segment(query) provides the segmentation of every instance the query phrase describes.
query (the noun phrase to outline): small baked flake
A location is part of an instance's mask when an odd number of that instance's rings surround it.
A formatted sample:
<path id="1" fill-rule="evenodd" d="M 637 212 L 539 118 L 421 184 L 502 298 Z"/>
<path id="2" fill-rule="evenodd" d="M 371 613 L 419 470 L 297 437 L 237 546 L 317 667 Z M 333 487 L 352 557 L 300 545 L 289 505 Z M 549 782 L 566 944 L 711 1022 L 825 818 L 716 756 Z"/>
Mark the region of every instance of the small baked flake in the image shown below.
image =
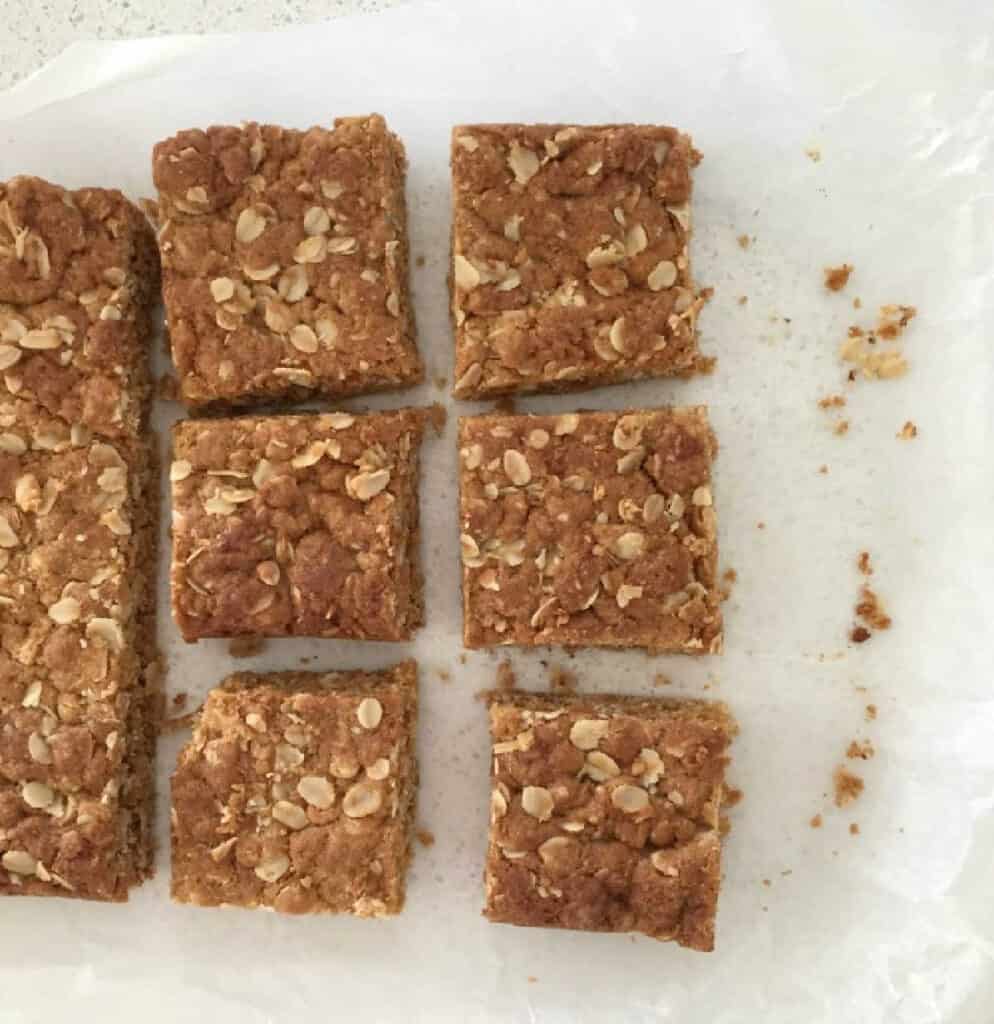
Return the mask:
<path id="1" fill-rule="evenodd" d="M 500 923 L 592 931 L 639 932 L 704 952 L 713 949 L 720 874 L 719 814 L 728 746 L 736 730 L 725 706 L 716 703 L 606 696 L 549 696 L 512 692 L 491 694 L 490 723 L 493 742 L 490 840 L 486 862 L 486 917 Z"/>
<path id="2" fill-rule="evenodd" d="M 478 399 L 511 393 L 581 389 L 630 379 L 692 373 L 699 365 L 695 323 L 702 299 L 696 294 L 689 263 L 691 169 L 699 158 L 688 137 L 671 127 L 632 125 L 581 126 L 480 124 L 455 127 L 452 137 L 453 230 L 452 307 L 456 339 L 455 396 Z"/>
<path id="3" fill-rule="evenodd" d="M 410 660 L 384 672 L 235 674 L 209 694 L 189 744 L 180 754 L 172 781 L 172 896 L 179 902 L 207 906 L 264 907 L 288 913 L 346 912 L 362 916 L 394 915 L 402 909 L 417 785 L 415 747 L 417 668 Z"/>
<path id="4" fill-rule="evenodd" d="M 423 619 L 418 520 L 418 452 L 428 412 L 417 408 L 363 415 L 340 412 L 289 416 L 256 416 L 181 421 L 174 429 L 171 473 L 173 506 L 172 605 L 175 619 L 185 639 L 240 636 L 313 636 L 396 641 L 408 639 Z"/>
<path id="5" fill-rule="evenodd" d="M 408 286 L 408 249 L 404 195 L 405 149 L 380 116 L 337 119 L 332 129 L 314 128 L 304 132 L 253 123 L 184 131 L 154 146 L 153 175 L 159 194 L 159 239 L 164 275 L 164 296 L 182 401 L 192 406 L 233 405 L 325 395 L 336 396 L 408 386 L 422 379 Z"/>
<path id="6" fill-rule="evenodd" d="M 557 414 L 553 415 L 487 415 L 460 419 L 460 520 L 463 579 L 464 642 L 471 648 L 506 644 L 629 647 L 685 653 L 718 653 L 722 639 L 719 589 L 716 584 L 717 531 L 710 472 L 716 445 L 704 407 Z"/>

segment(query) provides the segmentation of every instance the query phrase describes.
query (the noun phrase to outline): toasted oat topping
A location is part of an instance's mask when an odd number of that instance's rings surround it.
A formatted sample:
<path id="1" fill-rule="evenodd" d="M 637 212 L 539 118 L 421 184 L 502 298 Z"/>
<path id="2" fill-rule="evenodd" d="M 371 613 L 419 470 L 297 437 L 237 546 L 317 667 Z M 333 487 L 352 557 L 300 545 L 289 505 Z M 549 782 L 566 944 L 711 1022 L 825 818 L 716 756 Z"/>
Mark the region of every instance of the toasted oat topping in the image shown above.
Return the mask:
<path id="1" fill-rule="evenodd" d="M 395 640 L 406 639 L 421 620 L 420 579 L 417 569 L 417 455 L 426 416 L 420 409 L 359 416 L 344 413 L 184 421 L 174 431 L 172 599 L 175 617 L 186 639 L 244 634 L 335 636 Z"/>
<path id="2" fill-rule="evenodd" d="M 369 917 L 397 913 L 402 907 L 415 795 L 414 735 L 416 712 L 416 667 L 411 661 L 384 672 L 237 674 L 209 694 L 189 745 L 180 753 L 173 779 L 172 892 L 176 900 L 207 906 L 267 907 L 288 913 L 347 912 Z M 373 704 L 378 708 L 376 728 L 357 727 Z"/>
<path id="3" fill-rule="evenodd" d="M 130 441 L 95 440 L 27 400 L 0 397 L 0 429 L 8 440 L 0 457 L 0 656 L 4 666 L 0 697 L 0 893 L 71 894 L 99 899 L 119 899 L 149 871 L 148 809 L 150 753 L 147 713 L 150 591 L 147 578 L 152 557 L 152 520 L 144 477 L 151 456 L 145 445 Z"/>
<path id="4" fill-rule="evenodd" d="M 480 416 L 460 420 L 461 481 L 460 548 L 463 566 L 464 636 L 468 646 L 559 643 L 573 645 L 636 646 L 701 653 L 718 651 L 721 640 L 721 622 L 716 580 L 716 520 L 709 474 L 715 445 L 702 408 L 546 416 Z"/>
<path id="5" fill-rule="evenodd" d="M 456 333 L 456 397 L 476 398 L 523 391 L 572 389 L 640 377 L 688 373 L 698 364 L 694 322 L 704 299 L 696 294 L 689 266 L 691 168 L 699 158 L 688 137 L 669 127 L 627 126 L 491 125 L 460 126 L 453 130 L 452 165 L 454 198 L 452 309 Z"/>
<path id="6" fill-rule="evenodd" d="M 0 395 L 25 401 L 79 433 L 96 434 L 113 441 L 136 436 L 143 425 L 149 385 L 147 360 L 150 306 L 158 290 L 158 262 L 152 232 L 141 213 L 117 191 L 98 189 L 69 191 L 34 177 L 18 177 L 0 185 Z"/>
<path id="7" fill-rule="evenodd" d="M 153 149 L 153 174 L 159 193 L 159 232 L 171 342 L 183 400 L 192 405 L 239 404 L 262 399 L 305 398 L 315 393 L 342 395 L 416 383 L 422 377 L 408 292 L 406 218 L 404 199 L 405 151 L 380 116 L 338 119 L 332 129 L 313 128 L 305 132 L 252 123 L 181 132 Z"/>
<path id="8" fill-rule="evenodd" d="M 487 917 L 507 923 L 611 931 L 638 931 L 699 949 L 712 949 L 719 874 L 719 814 L 727 747 L 735 728 L 722 705 L 601 696 L 547 696 L 516 692 L 491 694 L 490 721 L 493 740 L 490 843 L 486 862 Z"/>

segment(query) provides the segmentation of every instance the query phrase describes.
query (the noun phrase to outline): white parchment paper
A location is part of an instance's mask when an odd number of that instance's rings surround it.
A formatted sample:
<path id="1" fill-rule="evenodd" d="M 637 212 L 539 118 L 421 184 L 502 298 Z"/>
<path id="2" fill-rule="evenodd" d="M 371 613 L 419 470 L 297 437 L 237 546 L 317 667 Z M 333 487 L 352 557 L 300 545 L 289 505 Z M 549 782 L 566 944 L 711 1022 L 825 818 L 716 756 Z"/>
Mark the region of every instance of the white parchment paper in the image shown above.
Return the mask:
<path id="1" fill-rule="evenodd" d="M 150 147 L 179 128 L 251 119 L 304 127 L 341 115 L 380 110 L 408 145 L 414 293 L 429 382 L 418 391 L 365 402 L 372 408 L 449 399 L 434 379 L 452 376 L 446 309 L 449 126 L 460 121 L 670 122 L 691 131 L 705 158 L 697 173 L 694 257 L 699 280 L 717 289 L 701 320 L 704 347 L 720 359 L 715 376 L 522 401 L 521 408 L 541 410 L 707 401 L 722 446 L 715 486 L 724 566 L 736 568 L 723 657 L 693 660 L 618 653 L 519 652 L 511 655 L 521 685 L 545 687 L 549 663 L 575 671 L 583 688 L 649 693 L 656 672 L 675 680 L 667 691 L 727 700 L 741 722 L 731 779 L 746 795 L 731 817 L 715 954 L 703 955 L 637 938 L 494 927 L 481 919 L 488 753 L 484 711 L 473 694 L 493 681 L 496 658 L 480 652 L 460 660 L 454 424 L 425 447 L 423 499 L 428 625 L 410 646 L 272 640 L 260 657 L 233 663 L 222 641 L 183 646 L 164 610 L 159 633 L 170 663 L 169 688 L 199 698 L 232 668 L 380 666 L 412 653 L 422 661 L 421 819 L 437 842 L 416 852 L 406 913 L 383 922 L 179 908 L 168 903 L 167 774 L 182 736 L 160 743 L 160 874 L 125 906 L 7 899 L 0 910 L 0 1021 L 393 1021 L 917 1022 L 994 1020 L 994 660 L 991 653 L 994 482 L 989 453 L 994 436 L 994 71 L 990 11 L 972 2 L 820 4 L 783 0 L 577 3 L 509 0 L 439 4 L 271 34 L 79 45 L 0 101 L 0 177 L 33 172 L 71 186 L 120 186 L 133 197 L 151 194 Z M 909 376 L 845 388 L 836 350 L 850 322 L 870 325 L 882 302 L 914 303 L 921 311 L 906 335 Z M 869 549 L 894 627 L 858 648 L 847 645 L 860 550 Z M 878 756 L 857 766 L 867 790 L 846 812 L 830 806 L 831 775 L 851 738 L 870 738 Z M 838 438 L 816 399 L 839 389 L 849 394 L 849 434 Z M 821 285 L 822 267 L 846 260 L 857 268 L 847 292 L 830 296 Z M 907 418 L 921 430 L 911 443 L 894 439 Z M 162 405 L 160 429 L 178 413 Z"/>

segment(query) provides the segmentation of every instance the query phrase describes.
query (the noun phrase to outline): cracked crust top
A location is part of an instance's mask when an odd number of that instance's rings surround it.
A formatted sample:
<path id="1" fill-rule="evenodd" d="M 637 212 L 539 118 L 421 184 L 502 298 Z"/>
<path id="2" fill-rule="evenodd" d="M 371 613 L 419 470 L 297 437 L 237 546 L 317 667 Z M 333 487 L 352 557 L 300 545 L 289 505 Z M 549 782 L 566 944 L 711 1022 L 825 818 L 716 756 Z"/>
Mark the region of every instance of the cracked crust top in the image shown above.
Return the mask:
<path id="1" fill-rule="evenodd" d="M 151 229 L 142 214 L 118 191 L 91 188 L 69 191 L 34 177 L 18 177 L 0 185 L 0 392 L 36 403 L 37 407 L 69 424 L 112 440 L 137 436 L 143 425 L 149 386 L 147 371 L 149 308 L 158 292 L 158 258 Z"/>
<path id="2" fill-rule="evenodd" d="M 371 917 L 397 913 L 402 908 L 417 776 L 414 745 L 417 706 L 415 662 L 407 661 L 386 672 L 236 674 L 210 693 L 188 746 L 180 753 L 172 783 L 172 893 L 175 900 L 207 906 L 269 907 L 286 913 L 345 912 Z"/>
<path id="3" fill-rule="evenodd" d="M 182 400 L 194 406 L 306 397 L 315 393 L 337 396 L 416 384 L 422 376 L 409 297 L 403 147 L 379 116 L 337 119 L 333 129 L 313 128 L 304 132 L 253 123 L 185 131 L 154 146 L 153 175 L 159 194 L 159 240 L 164 272 L 164 294 Z"/>
<path id="4" fill-rule="evenodd" d="M 716 447 L 704 407 L 562 414 L 558 416 L 490 415 L 460 419 L 460 513 L 465 643 L 472 648 L 500 644 L 638 647 L 692 653 L 716 653 L 721 647 L 721 616 L 716 583 L 717 539 L 709 472 Z"/>
<path id="5" fill-rule="evenodd" d="M 424 410 L 408 409 L 367 415 L 337 413 L 182 421 L 174 429 L 174 460 L 172 464 L 173 524 L 172 599 L 174 616 L 185 638 L 243 635 L 273 636 L 298 635 L 405 641 L 421 622 L 421 583 L 418 568 L 418 450 L 427 416 Z"/>
<path id="6" fill-rule="evenodd" d="M 598 695 L 566 697 L 501 692 L 491 694 L 490 721 L 493 744 L 490 844 L 486 862 L 487 917 L 504 923 L 598 931 L 637 931 L 699 950 L 712 950 L 720 873 L 719 816 L 727 749 L 736 728 L 724 705 L 695 701 L 659 700 Z"/>
<path id="7" fill-rule="evenodd" d="M 699 158 L 688 137 L 668 126 L 491 125 L 456 126 L 452 136 L 453 218 L 452 308 L 456 335 L 455 396 L 477 398 L 517 392 L 577 389 L 635 378 L 692 373 L 698 362 L 694 321 L 703 301 L 695 295 L 689 264 L 691 169 Z"/>

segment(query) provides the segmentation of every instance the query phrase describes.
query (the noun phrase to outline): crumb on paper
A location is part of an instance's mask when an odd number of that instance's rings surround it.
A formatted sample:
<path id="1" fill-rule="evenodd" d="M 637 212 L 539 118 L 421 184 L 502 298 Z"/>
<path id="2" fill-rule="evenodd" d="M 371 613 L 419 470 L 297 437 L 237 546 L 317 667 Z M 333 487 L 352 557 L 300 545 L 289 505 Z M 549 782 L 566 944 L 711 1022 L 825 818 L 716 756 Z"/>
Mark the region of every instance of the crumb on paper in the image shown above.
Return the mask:
<path id="1" fill-rule="evenodd" d="M 264 638 L 257 636 L 238 636 L 231 639 L 228 644 L 228 654 L 234 658 L 244 658 L 256 656 L 266 648 L 266 642 Z"/>
<path id="2" fill-rule="evenodd" d="M 415 835 L 418 841 L 423 847 L 430 848 L 435 844 L 436 839 L 434 834 L 429 830 L 422 827 L 415 828 Z"/>
<path id="3" fill-rule="evenodd" d="M 900 431 L 897 433 L 896 437 L 901 440 L 910 440 L 916 438 L 918 435 L 918 429 L 916 424 L 912 421 L 908 420 L 904 424 Z"/>
<path id="4" fill-rule="evenodd" d="M 497 689 L 503 691 L 510 691 L 516 688 L 516 680 L 515 675 L 510 663 L 507 661 L 503 661 L 498 664 L 497 671 Z"/>
<path id="5" fill-rule="evenodd" d="M 824 270 L 824 284 L 827 289 L 834 292 L 841 291 L 847 285 L 854 268 L 848 262 L 836 267 L 826 267 Z"/>
<path id="6" fill-rule="evenodd" d="M 445 668 L 440 668 L 436 669 L 437 676 L 442 682 L 447 683 L 451 681 L 451 674 L 449 670 Z"/>
<path id="7" fill-rule="evenodd" d="M 908 364 L 902 348 L 895 344 L 917 313 L 916 307 L 896 304 L 880 306 L 878 321 L 873 329 L 867 330 L 858 325 L 852 325 L 848 328 L 847 337 L 840 347 L 840 356 L 843 362 L 851 364 L 856 368 L 849 371 L 848 380 L 855 381 L 857 368 L 866 379 L 888 379 L 901 376 L 907 372 Z M 891 343 L 885 348 L 878 347 L 878 341 Z"/>
<path id="8" fill-rule="evenodd" d="M 887 304 L 880 307 L 876 335 L 888 341 L 895 340 L 917 314 L 917 307 L 899 304 Z"/>
<path id="9" fill-rule="evenodd" d="M 439 375 L 434 378 L 434 385 L 437 390 L 443 391 L 447 388 L 448 381 L 447 377 L 443 375 Z"/>
<path id="10" fill-rule="evenodd" d="M 467 656 L 465 653 L 461 653 L 459 657 L 459 661 L 461 665 L 467 665 Z"/>
<path id="11" fill-rule="evenodd" d="M 833 429 L 833 434 L 836 436 L 843 436 L 848 433 L 850 425 L 850 421 L 846 419 L 841 419 L 834 424 Z"/>
<path id="12" fill-rule="evenodd" d="M 825 410 L 835 408 L 840 408 L 846 406 L 847 400 L 845 396 L 838 394 L 831 394 L 818 400 L 818 405 L 820 409 Z"/>
<path id="13" fill-rule="evenodd" d="M 865 710 L 865 716 L 868 721 L 872 721 L 877 718 L 878 710 L 876 705 L 871 703 L 866 705 Z"/>
<path id="14" fill-rule="evenodd" d="M 654 675 L 652 685 L 657 688 L 659 687 L 663 687 L 672 685 L 672 680 L 666 674 L 659 672 Z"/>
<path id="15" fill-rule="evenodd" d="M 761 884 L 765 887 L 769 888 L 772 884 L 771 880 L 768 878 L 761 879 Z"/>
<path id="16" fill-rule="evenodd" d="M 862 302 L 861 298 L 857 296 L 853 300 L 853 308 L 858 310 L 862 308 Z"/>
<path id="17" fill-rule="evenodd" d="M 884 612 L 881 601 L 877 594 L 864 584 L 860 591 L 860 599 L 855 608 L 857 616 L 869 627 L 875 630 L 888 630 L 892 624 L 891 618 Z"/>
<path id="18" fill-rule="evenodd" d="M 740 803 L 744 797 L 744 793 L 741 789 L 733 787 L 728 787 L 723 791 L 722 805 L 726 807 L 731 808 Z"/>
<path id="19" fill-rule="evenodd" d="M 428 419 L 437 436 L 441 436 L 444 430 L 447 420 L 447 411 L 445 407 L 439 403 L 435 402 L 428 408 Z"/>
<path id="20" fill-rule="evenodd" d="M 818 473 L 822 475 L 827 475 L 829 472 L 829 467 L 825 464 L 819 465 Z"/>
<path id="21" fill-rule="evenodd" d="M 709 376 L 713 375 L 718 362 L 717 357 L 707 356 L 698 356 L 695 360 L 694 365 L 682 376 L 689 378 L 696 375 Z"/>
<path id="22" fill-rule="evenodd" d="M 750 237 L 746 234 L 742 234 L 737 237 L 737 242 L 740 248 L 744 250 L 748 249 L 751 243 Z"/>
<path id="23" fill-rule="evenodd" d="M 764 530 L 766 527 L 766 525 L 764 521 L 760 521 L 756 523 L 756 528 L 760 530 Z"/>
<path id="24" fill-rule="evenodd" d="M 494 412 L 506 415 L 514 415 L 516 411 L 516 404 L 514 398 L 508 395 L 498 397 L 494 404 Z"/>
<path id="25" fill-rule="evenodd" d="M 821 161 L 822 155 L 820 148 L 815 146 L 805 148 L 804 153 L 812 162 L 817 163 Z"/>
<path id="26" fill-rule="evenodd" d="M 722 579 L 729 584 L 735 583 L 737 581 L 738 577 L 737 571 L 733 568 L 729 568 L 724 571 Z"/>
<path id="27" fill-rule="evenodd" d="M 156 380 L 155 392 L 156 398 L 162 401 L 171 402 L 177 402 L 179 399 L 179 386 L 177 378 L 172 373 L 164 373 Z"/>
<path id="28" fill-rule="evenodd" d="M 854 611 L 857 621 L 851 629 L 850 638 L 853 643 L 863 643 L 870 639 L 874 631 L 890 629 L 893 620 L 885 613 L 880 596 L 864 583 L 860 588 L 859 595 Z M 874 573 L 869 551 L 860 551 L 856 562 L 858 571 L 866 578 Z"/>
<path id="29" fill-rule="evenodd" d="M 313 656 L 299 656 L 298 662 L 303 665 L 307 665 L 313 660 Z"/>
<path id="30" fill-rule="evenodd" d="M 189 697 L 188 693 L 185 691 L 181 691 L 172 696 L 172 708 L 177 711 L 182 710 L 187 704 Z"/>
<path id="31" fill-rule="evenodd" d="M 185 714 L 160 720 L 158 724 L 157 735 L 162 736 L 171 735 L 189 728 L 194 725 L 200 709 L 189 712 Z"/>
<path id="32" fill-rule="evenodd" d="M 817 829 L 822 827 L 823 821 L 821 814 L 816 814 L 811 818 L 809 822 L 809 826 L 813 829 Z"/>
<path id="33" fill-rule="evenodd" d="M 138 206 L 155 229 L 160 226 L 159 219 L 159 208 L 157 200 L 149 197 L 139 197 L 137 201 Z"/>
<path id="34" fill-rule="evenodd" d="M 871 741 L 867 740 L 860 741 L 852 740 L 847 748 L 846 753 L 847 758 L 866 760 L 871 759 L 876 753 Z"/>
<path id="35" fill-rule="evenodd" d="M 861 777 L 850 772 L 843 766 L 838 766 L 833 774 L 834 802 L 836 807 L 841 808 L 847 806 L 857 800 L 864 790 L 864 782 Z"/>
<path id="36" fill-rule="evenodd" d="M 740 295 L 737 299 L 737 304 L 741 306 L 747 304 L 748 300 L 748 295 Z"/>
<path id="37" fill-rule="evenodd" d="M 538 978 L 530 974 L 527 978 L 527 983 L 533 984 L 538 982 Z"/>
<path id="38" fill-rule="evenodd" d="M 415 265 L 419 268 L 425 267 L 426 261 L 426 257 L 423 254 L 416 256 Z"/>
<path id="39" fill-rule="evenodd" d="M 854 822 L 849 825 L 849 833 L 852 835 L 858 835 L 860 832 L 860 828 L 858 824 Z"/>
<path id="40" fill-rule="evenodd" d="M 549 685 L 552 690 L 571 693 L 576 691 L 577 687 L 577 677 L 573 672 L 558 666 L 552 666 L 549 670 Z"/>

